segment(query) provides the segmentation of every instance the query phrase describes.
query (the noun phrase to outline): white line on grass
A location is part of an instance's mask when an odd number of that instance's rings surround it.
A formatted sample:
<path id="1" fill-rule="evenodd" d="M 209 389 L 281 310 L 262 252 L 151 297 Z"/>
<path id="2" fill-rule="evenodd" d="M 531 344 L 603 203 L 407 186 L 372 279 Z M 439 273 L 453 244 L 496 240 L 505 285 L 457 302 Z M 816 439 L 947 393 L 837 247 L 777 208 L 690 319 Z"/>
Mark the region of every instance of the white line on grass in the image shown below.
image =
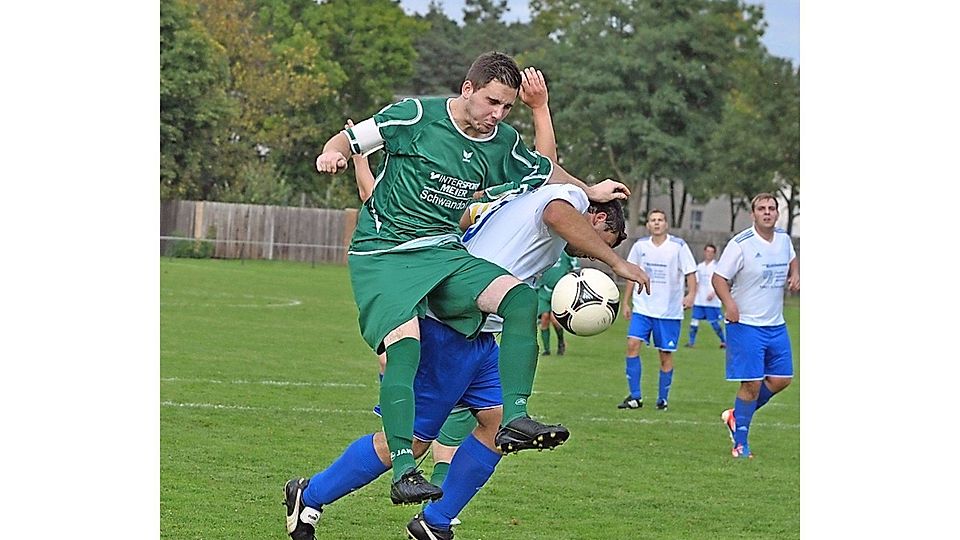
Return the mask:
<path id="1" fill-rule="evenodd" d="M 169 407 L 226 410 L 255 411 L 299 412 L 334 414 L 373 414 L 372 409 L 329 409 L 305 407 L 255 407 L 240 405 L 229 405 L 210 403 L 185 403 L 169 401 L 162 401 L 160 406 Z M 578 420 L 590 422 L 613 422 L 647 424 L 679 424 L 697 426 L 720 425 L 720 421 L 705 422 L 693 420 L 671 419 L 663 417 L 654 419 L 642 418 L 581 417 Z M 752 425 L 789 430 L 799 429 L 800 425 L 777 422 L 770 423 L 753 421 Z"/>
<path id="2" fill-rule="evenodd" d="M 699 426 L 704 425 L 722 425 L 719 416 L 716 422 L 706 422 L 691 420 L 674 419 L 660 418 L 656 419 L 640 418 L 621 418 L 599 417 L 580 417 L 579 420 L 602 422 L 615 422 L 645 424 L 679 424 Z M 753 421 L 750 426 L 760 425 L 760 426 L 791 430 L 800 428 L 800 424 L 790 424 L 778 422 L 768 423 Z M 659 415 L 664 413 L 655 413 Z"/>
<path id="3" fill-rule="evenodd" d="M 351 410 L 349 409 L 329 409 L 306 407 L 292 407 L 288 408 L 278 407 L 257 407 L 241 405 L 230 405 L 211 403 L 187 403 L 168 401 L 162 401 L 160 406 L 167 407 L 222 410 L 259 411 L 296 412 L 339 414 L 367 414 L 374 415 L 372 409 Z"/>
<path id="4" fill-rule="evenodd" d="M 172 289 L 161 288 L 161 307 L 195 307 L 262 308 L 291 307 L 303 304 L 301 300 L 294 298 L 275 297 L 246 294 L 224 293 L 217 293 L 209 291 L 191 290 L 178 290 L 175 294 Z M 197 297 L 208 302 L 195 302 L 182 297 Z M 209 303 L 210 300 L 227 302 L 231 301 L 238 302 L 255 302 L 253 303 Z M 178 302 L 164 301 L 163 298 L 169 298 L 177 295 Z"/>
<path id="5" fill-rule="evenodd" d="M 274 386 L 319 387 L 341 387 L 364 388 L 368 385 L 359 383 L 315 382 L 278 381 L 272 380 L 253 381 L 245 380 L 232 380 L 228 381 L 212 379 L 198 379 L 171 377 L 162 377 L 160 382 L 182 382 L 193 383 L 216 384 L 252 384 Z"/>

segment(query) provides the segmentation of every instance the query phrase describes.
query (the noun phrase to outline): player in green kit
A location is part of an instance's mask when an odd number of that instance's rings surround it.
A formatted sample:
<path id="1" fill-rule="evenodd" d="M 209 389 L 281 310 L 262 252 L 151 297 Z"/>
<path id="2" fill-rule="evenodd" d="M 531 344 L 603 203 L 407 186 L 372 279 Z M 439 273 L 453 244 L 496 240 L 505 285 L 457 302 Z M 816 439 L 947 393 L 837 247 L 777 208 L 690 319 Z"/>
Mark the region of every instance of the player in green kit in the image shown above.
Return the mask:
<path id="1" fill-rule="evenodd" d="M 561 277 L 574 270 L 580 268 L 579 260 L 568 255 L 564 252 L 553 267 L 544 272 L 537 284 L 538 302 L 538 312 L 541 343 L 543 347 L 542 355 L 546 356 L 550 355 L 550 327 L 553 326 L 558 341 L 557 348 L 557 355 L 564 355 L 566 350 L 563 329 L 552 315 L 551 303 L 553 288 Z"/>
<path id="2" fill-rule="evenodd" d="M 413 381 L 420 360 L 419 321 L 428 309 L 464 336 L 477 336 L 487 313 L 495 313 L 504 319 L 499 366 L 503 391 L 503 423 L 495 442 L 505 453 L 530 448 L 551 448 L 564 442 L 570 434 L 562 425 L 545 425 L 529 417 L 525 408 L 532 389 L 537 359 L 536 326 L 536 293 L 499 266 L 469 254 L 460 241 L 458 224 L 463 211 L 479 194 L 491 198 L 533 189 L 545 183 L 572 183 L 582 188 L 591 200 L 599 202 L 626 198 L 630 191 L 622 184 L 608 180 L 589 187 L 546 158 L 526 147 L 513 127 L 501 122 L 513 108 L 521 83 L 521 72 L 511 57 L 498 53 L 484 53 L 473 62 L 457 98 L 407 99 L 386 107 L 372 117 L 331 137 L 316 161 L 318 172 L 335 174 L 346 169 L 348 156 L 384 148 L 385 156 L 371 197 L 363 204 L 349 250 L 349 268 L 363 338 L 376 352 L 386 352 L 386 367 L 380 391 L 381 414 L 394 472 L 391 499 L 398 504 L 438 499 L 443 491 L 426 481 L 416 467 L 412 451 L 414 408 Z"/>

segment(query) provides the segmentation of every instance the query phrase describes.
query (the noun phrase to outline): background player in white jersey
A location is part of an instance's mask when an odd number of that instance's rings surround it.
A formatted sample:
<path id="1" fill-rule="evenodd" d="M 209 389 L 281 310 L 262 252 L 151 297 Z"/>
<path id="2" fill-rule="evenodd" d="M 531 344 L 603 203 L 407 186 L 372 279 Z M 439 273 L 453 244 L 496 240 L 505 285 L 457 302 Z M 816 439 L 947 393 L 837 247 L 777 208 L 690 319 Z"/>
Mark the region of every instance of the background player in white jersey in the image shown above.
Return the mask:
<path id="1" fill-rule="evenodd" d="M 707 244 L 704 248 L 704 260 L 699 263 L 696 270 L 697 292 L 692 310 L 688 342 L 685 346 L 690 348 L 694 347 L 700 321 L 707 321 L 711 326 L 720 340 L 720 349 L 725 348 L 725 338 L 720 322 L 722 318 L 720 299 L 716 294 L 712 284 L 712 276 L 716 266 L 715 256 L 717 247 L 712 244 Z"/>
<path id="2" fill-rule="evenodd" d="M 779 216 L 777 199 L 770 193 L 761 193 L 752 199 L 752 217 L 754 225 L 738 234 L 729 241 L 718 262 L 713 279 L 713 285 L 724 306 L 727 325 L 726 380 L 740 382 L 733 409 L 725 410 L 721 416 L 729 431 L 733 445 L 732 455 L 737 458 L 752 458 L 748 440 L 750 424 L 755 412 L 792 382 L 793 370 L 791 344 L 783 314 L 784 287 L 795 292 L 800 288 L 799 263 L 791 239 L 784 230 L 774 227 Z"/>
<path id="3" fill-rule="evenodd" d="M 443 491 L 423 479 L 413 457 L 414 379 L 419 361 L 419 321 L 428 306 L 467 338 L 479 333 L 485 313 L 499 313 L 504 319 L 500 372 L 504 395 L 504 425 L 497 436 L 500 447 L 533 448 L 532 440 L 560 441 L 570 435 L 564 426 L 542 424 L 526 413 L 537 361 L 535 292 L 524 288 L 505 270 L 469 254 L 460 242 L 457 225 L 462 212 L 478 190 L 491 198 L 534 188 L 546 183 L 572 183 L 584 189 L 590 199 L 599 202 L 628 197 L 630 191 L 620 182 L 606 181 L 589 187 L 546 158 L 528 149 L 513 127 L 501 122 L 512 108 L 519 92 L 522 76 L 512 57 L 493 52 L 480 55 L 470 67 L 458 97 L 409 99 L 387 106 L 370 118 L 330 138 L 315 163 L 318 172 L 335 174 L 347 168 L 347 157 L 382 147 L 386 154 L 373 193 L 361 210 L 348 254 L 351 285 L 358 308 L 361 333 L 369 346 L 387 357 L 380 399 L 383 424 L 394 465 L 391 500 L 401 505 L 439 498 Z"/>
<path id="4" fill-rule="evenodd" d="M 628 280 L 625 287 L 623 315 L 630 320 L 627 339 L 626 372 L 630 394 L 617 406 L 622 409 L 636 409 L 642 407 L 641 379 L 642 369 L 640 354 L 642 343 L 649 343 L 658 350 L 660 363 L 657 410 L 667 410 L 669 393 L 674 372 L 673 353 L 678 348 L 683 311 L 692 307 L 696 290 L 696 263 L 685 240 L 667 233 L 668 226 L 665 213 L 657 208 L 649 212 L 646 226 L 651 236 L 641 238 L 632 246 L 627 260 L 644 268 L 651 282 L 651 295 L 642 295 L 634 290 L 634 283 Z"/>

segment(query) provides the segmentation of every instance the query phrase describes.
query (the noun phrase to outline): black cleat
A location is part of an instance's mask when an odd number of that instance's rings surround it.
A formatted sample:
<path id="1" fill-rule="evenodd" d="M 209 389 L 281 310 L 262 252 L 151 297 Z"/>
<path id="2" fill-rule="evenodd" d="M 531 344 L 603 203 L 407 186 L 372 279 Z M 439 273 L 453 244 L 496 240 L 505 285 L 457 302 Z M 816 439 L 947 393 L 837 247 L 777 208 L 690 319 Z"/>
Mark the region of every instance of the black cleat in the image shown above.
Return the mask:
<path id="1" fill-rule="evenodd" d="M 445 530 L 440 529 L 430 526 L 419 514 L 414 516 L 408 524 L 406 528 L 409 538 L 415 540 L 452 540 L 454 537 L 453 529 Z"/>
<path id="2" fill-rule="evenodd" d="M 668 404 L 666 400 L 659 399 L 656 404 L 656 409 L 659 410 L 665 410 L 668 408 Z"/>
<path id="3" fill-rule="evenodd" d="M 632 398 L 631 396 L 627 396 L 621 403 L 617 405 L 617 409 L 637 409 L 642 408 L 643 404 L 642 398 Z"/>
<path id="4" fill-rule="evenodd" d="M 391 499 L 394 504 L 418 504 L 423 502 L 436 500 L 442 498 L 443 492 L 441 488 L 430 483 L 422 476 L 422 471 L 417 469 L 413 469 L 402 475 L 400 479 L 393 483 L 391 487 Z"/>
<path id="5" fill-rule="evenodd" d="M 570 437 L 568 429 L 559 424 L 551 425 L 544 424 L 532 419 L 528 415 L 513 420 L 499 430 L 495 439 L 495 444 L 503 454 L 515 453 L 522 450 L 531 449 L 543 450 L 553 448 L 562 444 Z"/>
<path id="6" fill-rule="evenodd" d="M 557 351 L 557 355 L 562 357 L 565 353 L 566 347 L 565 342 L 562 342 L 558 344 Z"/>
<path id="7" fill-rule="evenodd" d="M 315 540 L 315 527 L 321 518 L 322 509 L 317 509 L 303 505 L 302 494 L 310 482 L 306 478 L 298 477 L 288 481 L 285 486 L 286 526 L 288 533 L 293 540 Z"/>
<path id="8" fill-rule="evenodd" d="M 550 350 L 549 349 L 545 349 L 547 350 L 542 351 L 541 356 L 550 356 L 551 354 Z"/>

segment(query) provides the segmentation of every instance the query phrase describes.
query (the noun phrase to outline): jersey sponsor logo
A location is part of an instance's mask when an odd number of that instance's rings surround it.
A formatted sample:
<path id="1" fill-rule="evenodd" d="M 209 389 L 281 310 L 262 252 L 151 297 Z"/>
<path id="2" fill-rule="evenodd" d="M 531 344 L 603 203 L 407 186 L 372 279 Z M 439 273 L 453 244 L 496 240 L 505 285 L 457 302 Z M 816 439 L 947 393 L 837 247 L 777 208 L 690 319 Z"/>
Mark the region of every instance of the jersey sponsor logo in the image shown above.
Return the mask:
<path id="1" fill-rule="evenodd" d="M 468 162 L 468 164 L 470 160 L 474 154 L 474 152 L 468 152 L 465 150 L 463 150 L 463 157 L 462 161 L 464 162 Z"/>
<path id="2" fill-rule="evenodd" d="M 430 180 L 436 182 L 436 187 L 427 186 L 422 189 L 419 195 L 420 199 L 434 204 L 441 207 L 457 210 L 464 210 L 472 201 L 472 194 L 480 187 L 480 182 L 464 180 L 437 172 L 429 172 Z"/>

